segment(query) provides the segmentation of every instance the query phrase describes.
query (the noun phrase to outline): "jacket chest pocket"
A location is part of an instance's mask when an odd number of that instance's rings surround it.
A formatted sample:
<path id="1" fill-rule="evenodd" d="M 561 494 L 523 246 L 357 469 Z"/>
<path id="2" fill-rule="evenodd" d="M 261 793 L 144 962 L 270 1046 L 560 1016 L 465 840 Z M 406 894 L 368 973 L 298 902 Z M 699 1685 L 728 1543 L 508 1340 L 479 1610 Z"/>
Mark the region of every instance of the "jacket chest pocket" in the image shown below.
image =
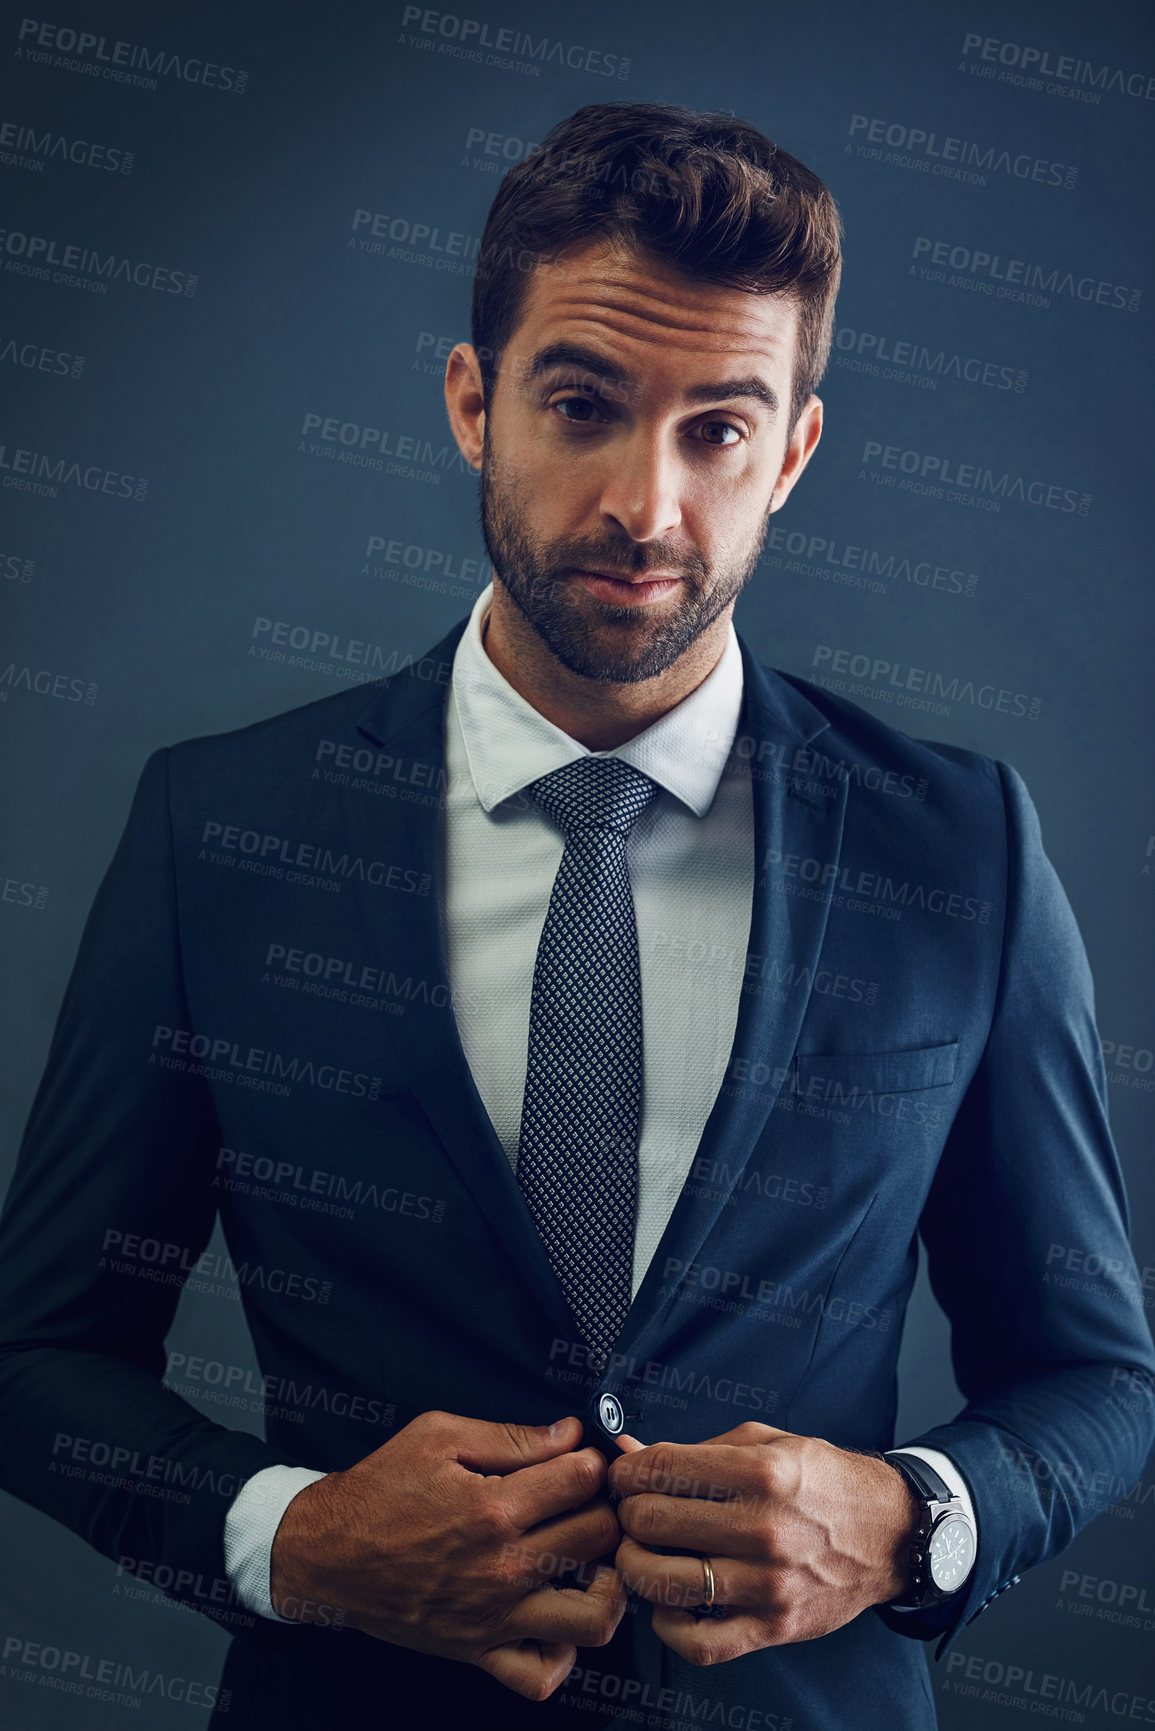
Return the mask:
<path id="1" fill-rule="evenodd" d="M 869 1096 L 877 1097 L 904 1094 L 948 1085 L 954 1080 L 958 1057 L 958 1041 L 933 1046 L 872 1053 L 795 1053 L 791 1065 L 790 1094 L 831 1104 L 839 1099 L 857 1101 Z"/>
<path id="2" fill-rule="evenodd" d="M 869 1053 L 795 1053 L 790 1076 L 777 1101 L 778 1109 L 792 1116 L 796 1136 L 801 1140 L 806 1124 L 813 1156 L 824 1148 L 832 1157 L 836 1149 L 846 1150 L 848 1135 L 856 1148 L 860 1180 L 864 1176 L 863 1159 L 871 1145 L 891 1158 L 900 1146 L 907 1145 L 926 1153 L 944 1140 L 957 1108 L 956 1090 L 952 1088 L 958 1064 L 958 1041 L 925 1047 Z"/>

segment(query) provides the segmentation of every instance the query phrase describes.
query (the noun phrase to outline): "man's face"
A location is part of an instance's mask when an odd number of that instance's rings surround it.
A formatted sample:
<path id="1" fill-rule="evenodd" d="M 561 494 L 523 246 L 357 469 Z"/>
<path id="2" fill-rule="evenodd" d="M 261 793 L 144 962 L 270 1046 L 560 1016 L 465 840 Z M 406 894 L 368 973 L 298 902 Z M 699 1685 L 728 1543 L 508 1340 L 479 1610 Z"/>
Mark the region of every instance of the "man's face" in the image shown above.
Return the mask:
<path id="1" fill-rule="evenodd" d="M 663 673 L 734 601 L 758 564 L 770 513 L 780 506 L 818 439 L 822 406 L 812 397 L 789 441 L 788 414 L 796 336 L 797 310 L 782 298 L 693 283 L 661 262 L 599 243 L 534 272 L 520 323 L 507 347 L 483 426 L 481 509 L 486 546 L 498 576 L 526 620 L 566 669 L 593 680 L 632 683 Z"/>

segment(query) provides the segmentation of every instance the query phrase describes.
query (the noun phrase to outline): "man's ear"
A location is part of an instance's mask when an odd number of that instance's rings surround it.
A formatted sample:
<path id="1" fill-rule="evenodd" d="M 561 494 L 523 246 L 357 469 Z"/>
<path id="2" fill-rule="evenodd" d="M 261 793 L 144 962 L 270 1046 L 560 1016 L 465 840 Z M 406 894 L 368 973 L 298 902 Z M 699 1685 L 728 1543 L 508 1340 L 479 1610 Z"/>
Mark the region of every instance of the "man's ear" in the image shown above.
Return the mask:
<path id="1" fill-rule="evenodd" d="M 480 366 L 476 352 L 471 344 L 459 343 L 452 350 L 447 362 L 444 390 L 449 421 L 460 452 L 467 463 L 476 470 L 481 469 L 486 413 Z"/>
<path id="2" fill-rule="evenodd" d="M 791 434 L 783 464 L 773 492 L 769 509 L 771 513 L 781 508 L 810 459 L 820 439 L 823 425 L 823 405 L 819 397 L 812 394 L 803 405 Z"/>

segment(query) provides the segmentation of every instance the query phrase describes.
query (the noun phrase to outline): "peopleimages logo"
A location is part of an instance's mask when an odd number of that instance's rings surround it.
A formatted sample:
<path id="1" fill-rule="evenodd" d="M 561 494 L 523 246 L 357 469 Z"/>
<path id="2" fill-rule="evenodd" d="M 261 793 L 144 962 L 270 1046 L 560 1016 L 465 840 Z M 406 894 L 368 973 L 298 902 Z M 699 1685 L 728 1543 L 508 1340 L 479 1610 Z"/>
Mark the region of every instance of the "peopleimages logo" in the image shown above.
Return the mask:
<path id="1" fill-rule="evenodd" d="M 509 70 L 530 67 L 537 76 L 541 65 L 549 64 L 620 80 L 628 78 L 632 61 L 625 57 L 543 36 L 536 39 L 526 31 L 504 26 L 491 26 L 489 22 L 410 4 L 403 8 L 401 27 L 418 32 L 409 38 L 412 45 Z M 490 50 L 486 57 L 480 50 Z"/>
<path id="2" fill-rule="evenodd" d="M 944 674 L 937 670 L 907 667 L 887 659 L 819 643 L 814 649 L 811 662 L 817 684 L 852 695 L 863 695 L 933 714 L 949 714 L 952 703 L 964 702 L 981 709 L 1037 720 L 1042 710 L 1043 701 L 1040 697 Z M 836 675 L 848 675 L 853 684 Z"/>
<path id="3" fill-rule="evenodd" d="M 355 881 L 404 893 L 429 894 L 432 874 L 378 859 L 335 852 L 325 845 L 208 819 L 203 826 L 198 860 L 227 861 L 236 869 L 248 869 L 253 875 L 277 877 L 313 888 Z"/>
<path id="4" fill-rule="evenodd" d="M 5 1674 L 19 1682 L 50 1686 L 66 1693 L 140 1710 L 146 1695 L 181 1703 L 203 1711 L 218 1705 L 226 1713 L 231 1703 L 231 1690 L 208 1683 L 123 1662 L 13 1635 L 6 1638 L 0 1660 Z"/>
<path id="5" fill-rule="evenodd" d="M 358 207 L 353 214 L 350 237 L 346 247 L 355 247 L 364 252 L 461 274 L 469 274 L 480 253 L 481 238 L 463 231 L 443 230 L 440 225 Z"/>
<path id="6" fill-rule="evenodd" d="M 944 273 L 948 269 L 957 276 L 974 280 L 965 286 L 981 285 L 981 291 L 1004 299 L 1048 306 L 1052 297 L 1065 295 L 1074 300 L 1118 310 L 1137 311 L 1143 291 L 1090 275 L 1076 276 L 1074 272 L 1061 266 L 1044 266 L 1027 261 L 920 235 L 913 242 L 911 259 L 926 261 L 921 265 L 912 262 L 907 273 L 935 281 L 947 280 Z"/>
<path id="7" fill-rule="evenodd" d="M 47 904 L 49 893 L 48 887 L 0 874 L 0 902 L 42 911 Z"/>
<path id="8" fill-rule="evenodd" d="M 810 575 L 823 575 L 840 584 L 886 595 L 890 581 L 903 582 L 913 587 L 958 595 L 974 596 L 978 581 L 977 574 L 879 550 L 842 541 L 835 535 L 818 535 L 776 528 L 769 531 L 765 543 L 769 552 L 761 562 Z M 773 555 L 783 552 L 791 557 L 784 561 Z"/>
<path id="9" fill-rule="evenodd" d="M 1078 178 L 1078 168 L 1025 152 L 988 145 L 856 113 L 850 118 L 849 137 L 856 142 L 845 149 L 869 160 L 875 160 L 973 184 L 986 185 L 989 173 L 1072 190 Z"/>
<path id="10" fill-rule="evenodd" d="M 966 355 L 912 340 L 896 339 L 889 335 L 841 326 L 835 328 L 833 365 L 902 383 L 917 383 L 921 388 L 935 390 L 941 377 L 997 390 L 1011 390 L 1020 395 L 1026 388 L 1028 375 L 1025 370 L 978 357 Z"/>
<path id="11" fill-rule="evenodd" d="M 214 1037 L 191 1030 L 155 1025 L 149 1063 L 165 1069 L 192 1070 L 214 1079 L 235 1079 L 239 1072 L 245 1077 L 272 1078 L 282 1095 L 291 1092 L 286 1084 L 301 1083 L 327 1092 L 374 1100 L 380 1095 L 380 1078 L 353 1071 L 330 1062 L 317 1063 L 313 1058 L 247 1046 L 229 1036 Z"/>
<path id="12" fill-rule="evenodd" d="M 0 337 L 0 365 L 7 364 L 25 369 L 78 380 L 82 377 L 86 362 L 84 356 L 56 350 L 38 341 L 23 341 L 13 338 Z"/>
<path id="13" fill-rule="evenodd" d="M 147 498 L 148 480 L 79 460 L 0 443 L 0 483 L 3 487 L 55 498 L 60 485 L 72 486 L 80 490 L 141 502 Z"/>
<path id="14" fill-rule="evenodd" d="M 487 560 L 464 557 L 443 549 L 429 548 L 395 538 L 371 535 L 367 544 L 361 574 L 437 591 L 476 595 L 478 588 L 485 583 L 489 568 Z"/>
<path id="15" fill-rule="evenodd" d="M 41 696 L 93 706 L 97 699 L 98 687 L 96 683 L 43 668 L 34 669 L 32 665 L 9 662 L 0 672 L 0 701 L 7 701 L 8 691 L 22 689 Z"/>
<path id="16" fill-rule="evenodd" d="M 981 501 L 987 510 L 998 511 L 1004 498 L 1027 505 L 1085 517 L 1090 513 L 1091 495 L 1059 484 L 1007 471 L 997 472 L 974 463 L 959 463 L 953 457 L 866 440 L 861 459 L 864 468 L 902 475 L 908 481 L 903 490 L 920 492 L 958 502 Z"/>
<path id="17" fill-rule="evenodd" d="M 16 167 L 42 171 L 46 161 L 55 159 L 90 168 L 127 175 L 132 172 L 135 153 L 78 138 L 73 138 L 47 130 L 40 133 L 33 126 L 3 121 L 0 125 L 0 160 Z"/>
<path id="18" fill-rule="evenodd" d="M 19 24 L 16 57 L 37 63 L 52 63 L 65 69 L 144 88 L 157 89 L 157 77 L 167 77 L 241 95 L 247 85 L 247 71 L 126 41 L 24 17 Z"/>
<path id="19" fill-rule="evenodd" d="M 250 643 L 249 655 L 332 672 L 358 682 L 368 681 L 378 675 L 387 679 L 402 673 L 426 682 L 448 684 L 452 673 L 452 661 L 435 662 L 428 655 L 415 659 L 411 653 L 385 647 L 367 640 L 354 639 L 340 633 L 258 616 L 254 621 L 251 637 L 255 640 L 268 636 L 269 644 Z M 286 657 L 284 647 L 303 653 Z"/>
<path id="20" fill-rule="evenodd" d="M 0 249 L 6 255 L 3 268 L 9 272 L 72 286 L 86 287 L 95 293 L 107 294 L 109 283 L 122 282 L 136 287 L 190 297 L 195 296 L 198 280 L 195 275 L 115 253 L 102 254 L 94 249 L 20 231 L 0 229 Z"/>
<path id="21" fill-rule="evenodd" d="M 453 440 L 444 438 L 439 445 L 415 435 L 398 433 L 389 429 L 307 411 L 303 418 L 298 436 L 298 451 L 302 454 L 337 461 L 382 473 L 400 472 L 399 465 L 424 465 L 430 471 L 450 471 L 474 476 L 474 471 L 465 461 Z"/>
<path id="22" fill-rule="evenodd" d="M 1044 79 L 1053 81 L 1047 90 L 1053 94 L 1053 85 L 1081 88 L 1085 100 L 1098 104 L 1100 92 L 1107 91 L 1147 101 L 1155 100 L 1155 76 L 1133 68 L 1129 70 L 1106 63 L 1096 63 L 1073 56 L 1054 53 L 1050 48 L 1023 45 L 976 33 L 967 33 L 964 37 L 962 55 L 968 71 L 1001 77 L 1005 81 L 1025 84 L 1030 88 L 1044 89 Z"/>
<path id="23" fill-rule="evenodd" d="M 1089 1708 L 1119 1718 L 1155 1725 L 1155 1700 L 1109 1683 L 1067 1677 L 955 1650 L 947 1660 L 948 1677 L 939 1686 L 944 1692 L 1038 1713 L 1041 1703 L 1067 1704 L 1071 1708 Z M 1070 1717 L 1059 1704 L 1051 1708 L 1048 1717 Z M 1080 1712 L 1073 1715 L 1075 1722 L 1083 1722 L 1085 1716 Z"/>

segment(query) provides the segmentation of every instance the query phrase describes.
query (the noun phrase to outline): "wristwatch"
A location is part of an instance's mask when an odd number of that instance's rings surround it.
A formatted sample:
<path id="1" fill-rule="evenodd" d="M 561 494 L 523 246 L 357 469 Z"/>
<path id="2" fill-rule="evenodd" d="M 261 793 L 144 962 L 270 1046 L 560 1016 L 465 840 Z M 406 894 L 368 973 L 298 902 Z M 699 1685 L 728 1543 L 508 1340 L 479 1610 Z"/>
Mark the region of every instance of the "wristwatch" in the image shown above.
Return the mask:
<path id="1" fill-rule="evenodd" d="M 921 1609 L 937 1604 L 960 1589 L 970 1575 L 975 1562 L 977 1545 L 975 1528 L 962 1503 L 927 1462 L 921 1458 L 897 1451 L 883 1457 L 906 1478 L 920 1503 L 920 1523 L 911 1548 L 911 1585 L 907 1592 L 888 1603 L 896 1609 Z"/>

